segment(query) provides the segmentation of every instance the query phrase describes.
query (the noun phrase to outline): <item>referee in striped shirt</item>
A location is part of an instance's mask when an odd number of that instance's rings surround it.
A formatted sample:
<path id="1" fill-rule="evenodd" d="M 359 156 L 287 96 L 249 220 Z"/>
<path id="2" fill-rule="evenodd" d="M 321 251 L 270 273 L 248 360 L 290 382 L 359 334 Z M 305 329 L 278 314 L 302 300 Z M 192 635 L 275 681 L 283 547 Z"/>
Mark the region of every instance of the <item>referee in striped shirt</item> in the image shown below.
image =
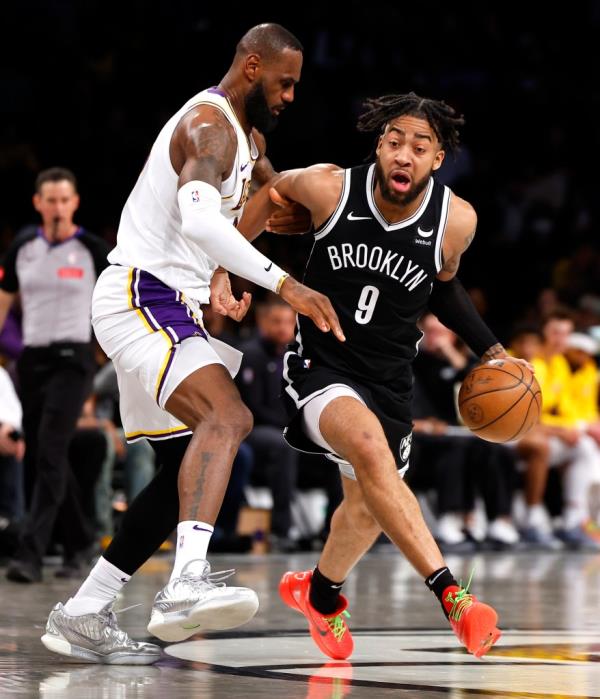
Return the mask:
<path id="1" fill-rule="evenodd" d="M 20 293 L 23 316 L 24 350 L 17 364 L 27 448 L 25 459 L 25 488 L 28 512 L 19 548 L 7 571 L 7 577 L 14 582 L 37 582 L 42 580 L 42 561 L 56 525 L 65 548 L 65 563 L 76 560 L 78 553 L 90 545 L 92 538 L 77 495 L 78 491 L 68 460 L 68 450 L 83 403 L 90 390 L 94 367 L 91 339 L 91 298 L 96 279 L 106 264 L 107 245 L 74 222 L 73 217 L 79 205 L 76 179 L 71 171 L 61 168 L 52 168 L 39 173 L 32 203 L 42 218 L 42 225 L 26 227 L 17 236 L 5 256 L 3 274 L 0 284 L 0 330 L 16 294 Z"/>

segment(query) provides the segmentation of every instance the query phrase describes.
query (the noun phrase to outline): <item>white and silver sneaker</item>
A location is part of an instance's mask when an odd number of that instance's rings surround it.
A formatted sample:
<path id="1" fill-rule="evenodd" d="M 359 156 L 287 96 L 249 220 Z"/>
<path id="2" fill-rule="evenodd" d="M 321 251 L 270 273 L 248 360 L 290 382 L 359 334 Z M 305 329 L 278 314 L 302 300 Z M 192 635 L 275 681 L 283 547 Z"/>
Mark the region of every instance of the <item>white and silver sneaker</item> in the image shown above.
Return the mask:
<path id="1" fill-rule="evenodd" d="M 207 630 L 222 630 L 237 627 L 247 622 L 256 614 L 259 604 L 257 595 L 252 589 L 240 587 L 227 587 L 223 580 L 234 574 L 234 570 L 211 573 L 209 562 L 200 558 L 187 563 L 182 571 L 181 576 L 170 581 L 155 597 L 148 629 L 150 633 L 162 640 L 169 642 L 177 642 L 182 641 L 197 633 Z"/>
<path id="2" fill-rule="evenodd" d="M 121 665 L 147 665 L 155 662 L 161 657 L 161 649 L 156 645 L 132 640 L 127 633 L 118 627 L 116 616 L 112 608 L 113 603 L 107 604 L 100 612 L 76 616 L 67 614 L 62 604 L 58 603 L 50 613 L 46 626 L 46 633 L 41 637 L 41 641 L 48 650 L 67 656 L 73 657 L 86 662 Z"/>

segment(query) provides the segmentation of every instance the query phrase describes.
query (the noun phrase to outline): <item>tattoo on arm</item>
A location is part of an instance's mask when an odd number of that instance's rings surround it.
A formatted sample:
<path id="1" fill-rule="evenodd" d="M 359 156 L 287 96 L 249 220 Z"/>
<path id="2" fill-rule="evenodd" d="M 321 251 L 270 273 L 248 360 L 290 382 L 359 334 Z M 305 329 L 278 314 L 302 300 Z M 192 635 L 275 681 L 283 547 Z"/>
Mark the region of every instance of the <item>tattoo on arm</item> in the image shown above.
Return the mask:
<path id="1" fill-rule="evenodd" d="M 199 113 L 187 127 L 185 137 L 184 154 L 185 160 L 182 166 L 179 178 L 179 186 L 193 180 L 200 180 L 219 188 L 222 180 L 229 175 L 234 162 L 236 141 L 233 128 L 221 113 L 212 114 L 209 122 L 207 115 Z"/>
<path id="2" fill-rule="evenodd" d="M 443 265 L 443 271 L 451 274 L 455 274 L 458 270 L 462 253 L 469 247 L 474 238 L 475 234 L 475 228 L 474 230 L 464 238 L 462 250 L 448 259 Z"/>
<path id="3" fill-rule="evenodd" d="M 200 503 L 204 495 L 205 482 L 206 478 L 206 473 L 214 456 L 213 452 L 206 452 L 202 451 L 200 455 L 200 465 L 197 474 L 194 490 L 187 508 L 189 519 L 197 519 L 197 515 Z"/>
<path id="4" fill-rule="evenodd" d="M 488 349 L 481 357 L 482 361 L 487 361 L 498 358 L 502 357 L 506 357 L 506 351 L 501 343 L 497 343 Z"/>

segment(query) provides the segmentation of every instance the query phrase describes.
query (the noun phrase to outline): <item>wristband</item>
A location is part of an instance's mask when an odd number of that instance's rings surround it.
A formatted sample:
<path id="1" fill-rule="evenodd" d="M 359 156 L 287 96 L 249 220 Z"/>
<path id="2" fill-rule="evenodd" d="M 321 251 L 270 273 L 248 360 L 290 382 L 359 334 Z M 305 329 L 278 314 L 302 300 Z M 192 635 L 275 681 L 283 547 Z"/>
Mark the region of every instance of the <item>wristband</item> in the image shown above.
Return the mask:
<path id="1" fill-rule="evenodd" d="M 289 274 L 287 273 L 283 273 L 278 282 L 276 286 L 275 291 L 276 294 L 280 294 L 280 291 L 282 286 L 285 281 L 289 276 Z"/>

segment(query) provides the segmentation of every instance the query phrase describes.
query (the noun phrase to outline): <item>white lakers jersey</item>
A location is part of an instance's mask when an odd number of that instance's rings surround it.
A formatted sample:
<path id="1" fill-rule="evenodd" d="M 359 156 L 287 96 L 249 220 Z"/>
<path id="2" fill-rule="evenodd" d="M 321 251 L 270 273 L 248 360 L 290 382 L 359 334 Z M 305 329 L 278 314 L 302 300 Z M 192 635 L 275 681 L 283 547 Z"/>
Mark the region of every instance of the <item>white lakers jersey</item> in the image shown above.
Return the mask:
<path id="1" fill-rule="evenodd" d="M 219 88 L 208 88 L 190 99 L 164 126 L 152 147 L 149 157 L 123 209 L 118 231 L 117 244 L 108 257 L 110 263 L 145 270 L 170 287 L 204 304 L 209 301 L 209 283 L 217 264 L 196 245 L 181 235 L 181 218 L 177 197 L 178 176 L 171 163 L 169 150 L 173 132 L 183 116 L 191 109 L 202 104 L 209 104 L 222 111 L 235 130 L 237 137 L 237 148 L 235 160 L 230 176 L 221 183 L 221 214 L 234 224 L 241 215 L 248 195 L 253 166 L 258 156 L 258 150 L 252 138 L 247 138 L 226 95 Z"/>

